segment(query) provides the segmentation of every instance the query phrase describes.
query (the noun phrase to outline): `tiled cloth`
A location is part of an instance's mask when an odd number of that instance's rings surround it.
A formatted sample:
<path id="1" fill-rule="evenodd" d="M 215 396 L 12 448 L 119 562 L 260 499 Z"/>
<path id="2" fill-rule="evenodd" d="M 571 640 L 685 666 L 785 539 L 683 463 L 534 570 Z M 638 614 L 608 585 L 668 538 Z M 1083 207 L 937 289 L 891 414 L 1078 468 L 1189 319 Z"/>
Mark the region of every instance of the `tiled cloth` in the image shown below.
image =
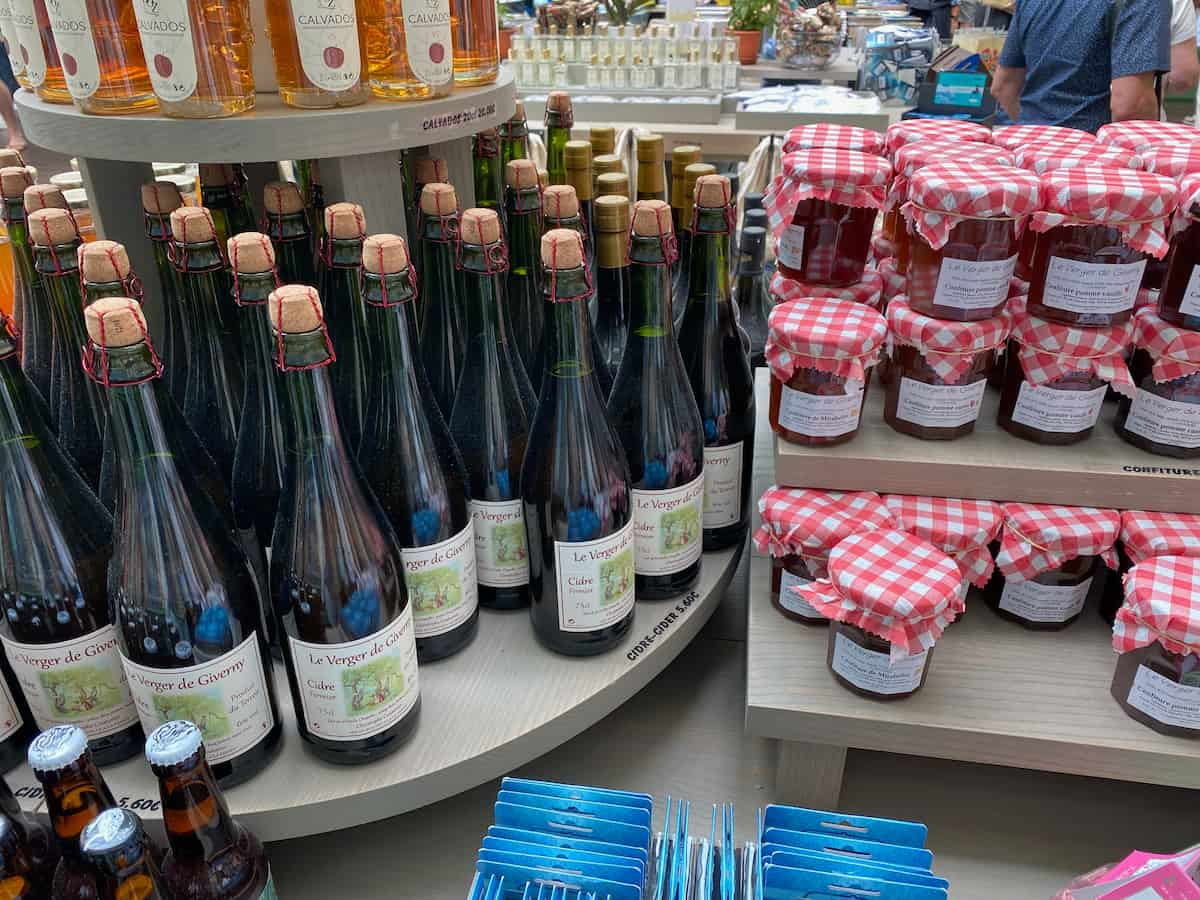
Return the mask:
<path id="1" fill-rule="evenodd" d="M 1005 518 L 1001 542 L 1001 549 L 996 559 L 997 566 L 1007 580 L 1028 581 L 1044 573 L 1058 568 L 1073 559 L 1085 556 L 1100 556 L 1110 569 L 1118 569 L 1117 557 L 1113 547 L 1121 528 L 1120 514 L 1117 510 L 1010 502 L 1003 505 Z"/>
<path id="2" fill-rule="evenodd" d="M 928 365 L 948 384 L 956 384 L 972 370 L 975 356 L 982 352 L 992 351 L 1006 343 L 1011 327 L 1011 318 L 1006 311 L 997 316 L 979 321 L 959 322 L 939 320 L 913 310 L 908 304 L 906 297 L 902 296 L 889 301 L 887 316 L 891 337 L 894 341 L 914 347 L 920 351 Z"/>
<path id="3" fill-rule="evenodd" d="M 899 528 L 927 541 L 956 560 L 964 578 L 981 589 L 992 576 L 994 562 L 988 546 L 997 536 L 1003 523 L 1003 507 L 992 501 L 888 494 L 884 496 L 884 502 Z"/>
<path id="4" fill-rule="evenodd" d="M 1159 641 L 1167 651 L 1178 654 L 1200 654 L 1200 560 L 1190 557 L 1174 556 L 1153 558 L 1134 567 L 1124 578 L 1125 604 L 1118 610 L 1113 630 L 1113 648 L 1123 654 Z"/>
<path id="5" fill-rule="evenodd" d="M 862 530 L 894 527 L 891 515 L 880 496 L 873 492 L 843 492 L 790 488 L 775 486 L 764 492 L 758 503 L 761 524 L 752 537 L 759 552 L 778 558 L 790 555 L 801 555 L 813 577 L 826 577 L 827 561 L 830 550 L 848 536 Z"/>
<path id="6" fill-rule="evenodd" d="M 1200 515 L 1191 514 L 1130 510 L 1121 513 L 1122 521 L 1120 539 L 1129 558 L 1135 564 L 1155 556 L 1185 556 L 1200 557 Z"/>
<path id="7" fill-rule="evenodd" d="M 1146 306 L 1137 311 L 1134 318 L 1134 345 L 1148 352 L 1153 360 L 1152 377 L 1157 382 L 1166 382 L 1200 372 L 1200 332 L 1191 331 L 1174 325 L 1161 318 L 1153 307 Z"/>
<path id="8" fill-rule="evenodd" d="M 1046 385 L 1075 372 L 1094 373 L 1097 378 L 1109 382 L 1118 393 L 1132 397 L 1136 390 L 1125 359 L 1133 337 L 1133 320 L 1120 325 L 1098 328 L 1086 328 L 1048 321 L 1025 313 L 1024 296 L 1010 297 L 1010 310 L 1014 315 L 1012 336 L 1020 344 L 1019 357 L 1027 381 L 1034 386 Z"/>
<path id="9" fill-rule="evenodd" d="M 816 298 L 792 301 L 775 306 L 769 317 L 765 356 L 775 378 L 786 384 L 798 368 L 809 368 L 833 374 L 850 381 L 865 382 L 866 371 L 876 363 L 886 336 L 887 327 L 884 317 L 865 304 L 835 299 Z"/>
<path id="10" fill-rule="evenodd" d="M 964 217 L 1021 219 L 1041 209 L 1041 182 L 1038 177 L 1023 169 L 956 163 L 925 166 L 913 175 L 908 190 L 908 200 L 902 207 L 903 214 L 932 248 L 940 249 L 948 242 L 952 230 Z"/>

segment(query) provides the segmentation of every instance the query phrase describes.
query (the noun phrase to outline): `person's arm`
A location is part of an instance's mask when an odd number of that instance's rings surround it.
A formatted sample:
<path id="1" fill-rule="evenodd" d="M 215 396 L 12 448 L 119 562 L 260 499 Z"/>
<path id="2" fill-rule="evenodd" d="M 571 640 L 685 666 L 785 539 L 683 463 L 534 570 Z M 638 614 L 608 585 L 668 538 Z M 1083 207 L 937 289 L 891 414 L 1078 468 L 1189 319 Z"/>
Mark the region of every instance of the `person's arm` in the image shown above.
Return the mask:
<path id="1" fill-rule="evenodd" d="M 1154 120 L 1159 118 L 1159 101 L 1154 88 L 1154 73 L 1146 73 L 1113 79 L 1111 86 L 1111 117 L 1114 122 L 1133 120 Z"/>
<path id="2" fill-rule="evenodd" d="M 1196 36 L 1196 12 L 1193 0 L 1172 0 L 1172 14 L 1170 27 L 1171 55 L 1171 65 L 1167 87 L 1168 92 L 1189 92 L 1195 88 L 1200 77 L 1200 62 L 1197 57 Z"/>
<path id="3" fill-rule="evenodd" d="M 1170 32 L 1172 0 L 1126 0 L 1114 24 L 1110 51 L 1112 79 L 1110 106 L 1112 121 L 1159 118 L 1159 101 L 1154 89 L 1155 75 L 1171 71 L 1171 45 Z"/>
<path id="4" fill-rule="evenodd" d="M 1004 110 L 1012 122 L 1017 122 L 1019 118 L 1020 106 L 1020 95 L 1025 83 L 1026 72 L 1024 68 L 1012 68 L 999 64 L 993 76 L 991 91 L 992 95 Z"/>

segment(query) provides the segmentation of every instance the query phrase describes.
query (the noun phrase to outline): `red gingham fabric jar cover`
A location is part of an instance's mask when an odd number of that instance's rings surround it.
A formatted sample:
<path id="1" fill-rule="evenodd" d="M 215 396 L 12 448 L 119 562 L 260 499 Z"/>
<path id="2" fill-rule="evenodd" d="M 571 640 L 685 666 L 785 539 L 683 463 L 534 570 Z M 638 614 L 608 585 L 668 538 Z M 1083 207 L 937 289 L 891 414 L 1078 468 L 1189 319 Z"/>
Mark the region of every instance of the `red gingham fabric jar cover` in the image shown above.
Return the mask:
<path id="1" fill-rule="evenodd" d="M 883 280 L 878 272 L 868 269 L 863 272 L 863 279 L 859 283 L 843 287 L 838 287 L 806 284 L 789 278 L 776 271 L 770 283 L 770 290 L 777 303 L 810 298 L 828 298 L 845 300 L 865 304 L 875 309 L 880 309 L 884 285 Z"/>
<path id="2" fill-rule="evenodd" d="M 1200 558 L 1200 515 L 1129 510 L 1122 512 L 1120 539 L 1129 558 L 1135 565 L 1151 557 L 1166 556 L 1188 556 Z"/>
<path id="3" fill-rule="evenodd" d="M 1177 234 L 1182 231 L 1196 219 L 1200 219 L 1200 173 L 1194 173 L 1183 176 L 1179 181 L 1179 202 L 1173 224 L 1172 233 Z"/>
<path id="4" fill-rule="evenodd" d="M 891 165 L 886 158 L 854 151 L 831 148 L 819 148 L 786 154 L 783 158 L 781 174 L 774 178 L 763 200 L 772 231 L 778 236 L 791 221 L 800 201 L 813 198 L 853 207 L 881 209 L 883 205 L 891 175 Z"/>
<path id="5" fill-rule="evenodd" d="M 1009 336 L 1012 321 L 1008 311 L 984 320 L 964 322 L 938 320 L 914 310 L 908 305 L 908 298 L 902 295 L 888 302 L 887 317 L 891 341 L 913 347 L 920 351 L 928 365 L 948 384 L 956 384 L 971 371 L 975 356 L 1003 345 Z"/>
<path id="6" fill-rule="evenodd" d="M 1113 629 L 1113 648 L 1120 653 L 1126 653 L 1158 642 L 1169 652 L 1182 655 L 1200 653 L 1200 559 L 1180 556 L 1165 556 L 1151 559 L 1137 565 L 1126 574 L 1124 581 L 1125 602 L 1117 614 Z"/>
<path id="7" fill-rule="evenodd" d="M 1109 382 L 1118 393 L 1131 397 L 1137 391 L 1125 359 L 1133 340 L 1133 321 L 1106 327 L 1080 327 L 1049 321 L 1026 313 L 1027 295 L 1010 296 L 1008 310 L 1013 317 L 1012 336 L 1020 345 L 1019 356 L 1026 381 L 1035 386 L 1046 385 L 1074 372 L 1093 373 L 1097 378 Z"/>
<path id="8" fill-rule="evenodd" d="M 1109 145 L 1070 145 L 1063 147 L 1054 145 L 1036 144 L 1014 151 L 1014 165 L 1032 172 L 1040 176 L 1056 170 L 1090 167 L 1125 168 L 1139 170 L 1143 168 L 1143 159 L 1131 150 Z"/>
<path id="9" fill-rule="evenodd" d="M 895 242 L 886 238 L 882 233 L 877 233 L 872 237 L 871 244 L 872 257 L 876 264 L 885 259 L 895 257 L 897 249 Z"/>
<path id="10" fill-rule="evenodd" d="M 898 528 L 929 542 L 956 560 L 963 577 L 979 588 L 983 588 L 992 575 L 995 565 L 988 546 L 998 535 L 1003 522 L 1003 507 L 992 501 L 888 494 L 883 499 Z"/>
<path id="11" fill-rule="evenodd" d="M 1117 510 L 1010 502 L 1004 505 L 1004 522 L 1000 551 L 996 558 L 996 565 L 1007 580 L 1028 581 L 1043 573 L 1056 569 L 1073 559 L 1085 556 L 1100 556 L 1110 569 L 1117 570 L 1118 563 L 1114 545 L 1121 528 L 1121 515 Z"/>
<path id="12" fill-rule="evenodd" d="M 1117 168 L 1081 167 L 1050 172 L 1042 178 L 1044 211 L 1034 215 L 1030 226 L 1041 234 L 1059 225 L 1102 224 L 1116 228 L 1130 247 L 1162 259 L 1170 248 L 1165 228 L 1177 206 L 1179 189 L 1172 179 L 1146 172 Z"/>
<path id="13" fill-rule="evenodd" d="M 880 496 L 873 492 L 841 492 L 773 486 L 764 493 L 757 503 L 762 523 L 753 535 L 754 545 L 759 552 L 778 558 L 791 555 L 800 555 L 812 575 L 819 578 L 827 576 L 827 561 L 830 550 L 849 535 L 864 530 L 895 527 L 891 515 Z"/>
<path id="14" fill-rule="evenodd" d="M 895 258 L 888 258 L 879 263 L 877 270 L 883 282 L 883 300 L 885 305 L 895 298 L 904 294 L 907 290 L 907 282 L 906 277 L 897 271 Z"/>
<path id="15" fill-rule="evenodd" d="M 946 119 L 916 119 L 897 122 L 888 127 L 885 140 L 887 152 L 893 155 L 902 146 L 919 141 L 928 140 L 991 143 L 991 130 L 984 126 L 960 120 Z"/>
<path id="16" fill-rule="evenodd" d="M 885 139 L 882 133 L 859 127 L 821 123 L 798 126 L 787 132 L 782 150 L 785 154 L 800 150 L 816 148 L 833 148 L 851 150 L 881 156 L 885 147 Z"/>
<path id="17" fill-rule="evenodd" d="M 798 369 L 807 368 L 834 374 L 850 382 L 865 383 L 867 372 L 878 360 L 887 332 L 886 322 L 882 315 L 865 304 L 838 299 L 812 298 L 777 304 L 769 315 L 765 357 L 774 377 L 785 385 Z"/>
<path id="18" fill-rule="evenodd" d="M 1067 127 L 1048 125 L 1010 125 L 994 128 L 992 134 L 992 141 L 999 146 L 1014 150 L 1024 146 L 1040 143 L 1053 143 L 1063 146 L 1074 144 L 1093 144 L 1096 140 L 1095 136 L 1088 132 Z"/>
<path id="19" fill-rule="evenodd" d="M 1156 382 L 1167 382 L 1200 372 L 1200 333 L 1178 327 L 1161 318 L 1153 307 L 1144 307 L 1136 312 L 1134 319 L 1134 345 L 1147 352 L 1153 361 L 1151 376 Z"/>
<path id="20" fill-rule="evenodd" d="M 1142 149 L 1160 145 L 1200 141 L 1200 130 L 1181 123 L 1164 122 L 1155 120 L 1135 120 L 1104 125 L 1098 130 L 1097 139 L 1100 143 L 1117 145 L 1138 151 Z"/>
<path id="21" fill-rule="evenodd" d="M 946 553 L 908 532 L 886 529 L 854 533 L 835 546 L 829 555 L 829 577 L 791 588 L 793 595 L 810 603 L 823 617 L 856 626 L 891 643 L 891 659 L 895 661 L 932 648 L 945 629 L 963 609 L 962 576 L 957 564 Z"/>
<path id="22" fill-rule="evenodd" d="M 1144 150 L 1139 155 L 1142 160 L 1144 169 L 1149 172 L 1178 180 L 1188 175 L 1200 172 L 1200 140 L 1193 142 L 1168 144 L 1151 147 Z"/>
<path id="23" fill-rule="evenodd" d="M 948 242 L 952 228 L 965 218 L 1011 218 L 1020 220 L 1041 208 L 1041 180 L 1025 170 L 1008 167 L 973 165 L 962 165 L 956 162 L 948 165 L 929 165 L 916 172 L 910 182 L 907 201 L 901 212 L 933 249 L 940 249 Z"/>
<path id="24" fill-rule="evenodd" d="M 885 208 L 889 210 L 903 203 L 907 196 L 911 177 L 924 166 L 935 164 L 977 164 L 995 166 L 1012 166 L 1015 160 L 1010 152 L 990 144 L 973 142 L 930 140 L 905 145 L 898 150 L 893 159 L 893 179 Z"/>

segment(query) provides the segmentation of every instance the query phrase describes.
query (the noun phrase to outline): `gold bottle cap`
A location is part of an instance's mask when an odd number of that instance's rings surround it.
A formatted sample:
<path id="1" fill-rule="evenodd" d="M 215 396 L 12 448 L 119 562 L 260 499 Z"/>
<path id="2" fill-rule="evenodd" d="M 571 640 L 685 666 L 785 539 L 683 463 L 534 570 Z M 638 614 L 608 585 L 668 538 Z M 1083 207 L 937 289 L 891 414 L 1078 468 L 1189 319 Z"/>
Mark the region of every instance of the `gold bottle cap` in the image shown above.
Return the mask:
<path id="1" fill-rule="evenodd" d="M 433 157 L 422 157 L 415 160 L 413 168 L 414 182 L 421 185 L 435 182 L 444 183 L 449 182 L 448 167 L 445 159 Z"/>
<path id="2" fill-rule="evenodd" d="M 538 183 L 538 173 L 536 165 L 529 159 L 517 159 L 507 163 L 505 169 L 505 181 L 508 186 L 517 190 L 535 187 Z"/>
<path id="3" fill-rule="evenodd" d="M 82 244 L 80 251 L 80 266 L 84 281 L 91 283 L 106 283 L 122 281 L 130 274 L 131 267 L 126 248 L 120 243 L 107 240 L 98 240 L 93 242 Z"/>
<path id="4" fill-rule="evenodd" d="M 22 198 L 26 188 L 32 186 L 34 182 L 33 175 L 28 167 L 18 166 L 6 166 L 0 170 L 0 195 L 6 200 Z"/>
<path id="5" fill-rule="evenodd" d="M 657 200 L 643 200 L 636 203 L 634 207 L 633 218 L 633 233 L 642 236 L 658 236 L 672 234 L 671 208 L 665 201 Z"/>
<path id="6" fill-rule="evenodd" d="M 421 192 L 419 203 L 420 209 L 425 215 L 443 217 L 457 212 L 458 204 L 456 190 L 452 185 L 446 183 L 434 182 L 425 184 Z"/>
<path id="7" fill-rule="evenodd" d="M 305 285 L 285 285 L 274 290 L 268 297 L 268 314 L 271 325 L 276 332 L 284 334 L 302 334 L 318 330 L 323 322 L 323 311 L 318 292 L 315 288 Z"/>
<path id="8" fill-rule="evenodd" d="M 279 216 L 296 214 L 302 211 L 304 207 L 303 200 L 298 186 L 292 182 L 275 181 L 267 183 L 264 187 L 264 195 L 263 200 L 264 208 L 267 213 Z"/>
<path id="9" fill-rule="evenodd" d="M 493 209 L 472 208 L 465 211 L 461 217 L 460 235 L 463 243 L 481 246 L 498 242 L 501 238 L 501 232 L 499 216 Z"/>
<path id="10" fill-rule="evenodd" d="M 568 169 L 590 167 L 592 160 L 592 146 L 588 141 L 580 140 L 572 140 L 565 143 L 564 151 L 565 164 Z"/>
<path id="11" fill-rule="evenodd" d="M 25 162 L 22 155 L 19 151 L 7 148 L 0 148 L 0 168 L 13 167 L 25 167 Z"/>
<path id="12" fill-rule="evenodd" d="M 363 266 L 365 271 L 374 274 L 398 274 L 409 268 L 409 255 L 407 247 L 403 239 L 397 235 L 384 233 L 368 236 L 363 242 Z"/>
<path id="13" fill-rule="evenodd" d="M 144 212 L 162 216 L 169 214 L 183 205 L 182 197 L 178 186 L 172 182 L 154 181 L 141 186 L 142 204 Z"/>
<path id="14" fill-rule="evenodd" d="M 215 240 L 216 230 L 209 210 L 204 207 L 182 207 L 173 211 L 170 218 L 173 237 L 177 243 L 184 244 L 204 243 Z"/>
<path id="15" fill-rule="evenodd" d="M 34 184 L 25 189 L 23 198 L 25 211 L 27 215 L 40 210 L 50 208 L 67 210 L 68 204 L 61 189 L 54 185 L 46 184 Z"/>
<path id="16" fill-rule="evenodd" d="M 597 176 L 610 173 L 624 173 L 624 165 L 621 157 L 614 154 L 601 154 L 593 157 L 593 170 Z"/>
<path id="17" fill-rule="evenodd" d="M 91 342 L 98 347 L 109 349 L 133 346 L 146 340 L 147 328 L 143 313 L 139 305 L 134 299 L 126 297 L 109 297 L 96 300 L 84 310 L 86 327 Z"/>
<path id="18" fill-rule="evenodd" d="M 332 239 L 347 240 L 363 239 L 366 235 L 365 215 L 362 207 L 355 203 L 341 202 L 327 206 L 325 210 L 325 231 Z"/>
<path id="19" fill-rule="evenodd" d="M 572 112 L 572 103 L 569 94 L 565 91 L 551 91 L 547 97 L 546 104 L 546 109 L 561 112 Z"/>
<path id="20" fill-rule="evenodd" d="M 686 166 L 701 162 L 701 147 L 694 145 L 681 145 L 673 148 L 671 158 L 671 188 L 670 201 L 672 206 L 678 208 L 684 207 L 686 203 L 683 193 Z"/>
<path id="21" fill-rule="evenodd" d="M 570 185 L 555 185 L 543 189 L 543 210 L 545 215 L 553 219 L 561 220 L 561 219 L 579 215 L 579 202 L 574 187 Z"/>
<path id="22" fill-rule="evenodd" d="M 49 207 L 34 211 L 28 215 L 27 222 L 28 231 L 37 247 L 51 247 L 67 244 L 79 239 L 78 232 L 69 212 L 65 209 Z"/>
<path id="23" fill-rule="evenodd" d="M 611 172 L 600 175 L 597 179 L 597 196 L 618 195 L 628 198 L 630 194 L 630 182 L 628 176 L 623 172 Z"/>
<path id="24" fill-rule="evenodd" d="M 689 227 L 693 211 L 697 180 L 702 177 L 716 173 L 715 166 L 705 163 L 695 163 L 686 167 L 684 171 L 684 180 L 681 198 L 684 202 L 681 207 L 684 215 L 683 221 Z"/>
<path id="25" fill-rule="evenodd" d="M 248 275 L 260 274 L 270 271 L 275 265 L 276 259 L 273 246 L 268 236 L 258 232 L 244 232 L 229 238 L 227 244 L 228 255 L 232 270 L 236 273 Z"/>
<path id="26" fill-rule="evenodd" d="M 726 207 L 731 201 L 731 187 L 729 179 L 725 176 L 714 174 L 705 174 L 698 178 L 695 185 L 695 205 L 703 209 L 718 209 Z"/>
<path id="27" fill-rule="evenodd" d="M 636 159 L 640 162 L 646 162 L 657 161 L 662 163 L 665 159 L 664 140 L 661 134 L 649 134 L 636 137 Z"/>
<path id="28" fill-rule="evenodd" d="M 610 126 L 592 126 L 589 130 L 589 141 L 593 149 L 594 154 L 611 154 L 615 147 L 615 129 Z"/>
<path id="29" fill-rule="evenodd" d="M 594 221 L 597 231 L 607 233 L 619 233 L 623 234 L 629 230 L 631 216 L 628 198 L 622 195 L 607 195 L 597 198 L 594 202 Z"/>
<path id="30" fill-rule="evenodd" d="M 219 164 L 200 164 L 199 169 L 200 181 L 202 186 L 206 185 L 211 186 L 221 185 L 228 186 L 235 184 L 238 179 L 236 167 L 228 162 Z"/>
<path id="31" fill-rule="evenodd" d="M 558 228 L 547 231 L 541 239 L 540 252 L 544 268 L 558 270 L 568 270 L 582 267 L 584 258 L 582 236 L 576 230 Z"/>

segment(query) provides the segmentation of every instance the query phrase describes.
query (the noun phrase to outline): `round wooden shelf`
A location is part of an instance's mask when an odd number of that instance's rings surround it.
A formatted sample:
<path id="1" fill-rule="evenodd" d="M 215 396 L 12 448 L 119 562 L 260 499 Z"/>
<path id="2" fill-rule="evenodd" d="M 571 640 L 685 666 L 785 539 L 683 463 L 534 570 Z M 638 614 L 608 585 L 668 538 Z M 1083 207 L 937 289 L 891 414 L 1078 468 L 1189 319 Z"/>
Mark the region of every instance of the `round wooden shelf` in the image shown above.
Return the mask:
<path id="1" fill-rule="evenodd" d="M 639 604 L 632 632 L 620 646 L 598 657 L 571 659 L 545 650 L 534 638 L 527 611 L 507 613 L 484 611 L 475 643 L 452 658 L 421 667 L 422 715 L 413 738 L 394 755 L 364 766 L 346 767 L 324 763 L 307 752 L 297 733 L 291 699 L 281 663 L 274 669 L 285 738 L 279 756 L 256 777 L 226 793 L 232 813 L 263 840 L 272 841 L 328 832 L 394 816 L 454 795 L 506 773 L 564 743 L 613 711 L 658 675 L 695 636 L 719 604 L 738 564 L 741 547 L 705 554 L 701 580 L 693 592 L 668 601 Z M 161 822 L 156 781 L 142 756 L 103 769 L 114 795 L 156 829 Z M 24 764 L 5 777 L 27 810 L 41 810 L 41 788 Z"/>

